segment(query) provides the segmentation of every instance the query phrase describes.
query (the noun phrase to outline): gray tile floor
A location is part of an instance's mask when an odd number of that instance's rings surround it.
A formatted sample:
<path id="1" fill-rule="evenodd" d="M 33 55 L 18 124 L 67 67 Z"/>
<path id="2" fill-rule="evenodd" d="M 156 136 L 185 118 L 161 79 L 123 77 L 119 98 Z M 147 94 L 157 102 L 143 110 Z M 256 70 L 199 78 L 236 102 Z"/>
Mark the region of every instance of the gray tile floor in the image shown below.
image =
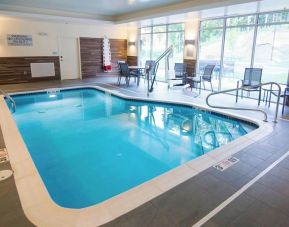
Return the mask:
<path id="1" fill-rule="evenodd" d="M 289 150 L 289 141 L 287 136 L 289 131 L 289 122 L 280 120 L 278 124 L 268 123 L 274 125 L 274 132 L 260 141 L 251 145 L 234 155 L 241 160 L 238 163 L 223 172 L 218 171 L 212 167 L 147 203 L 111 222 L 103 226 L 130 226 L 134 227 L 141 226 L 191 226 L 203 217 L 265 169 L 282 155 Z M 289 158 L 286 158 L 240 196 L 209 220 L 204 226 L 289 226 Z M 9 92 L 81 85 L 94 84 L 135 96 L 146 96 L 145 84 L 141 83 L 140 87 L 132 86 L 128 88 L 115 86 L 116 78 L 106 77 L 105 78 L 91 79 L 80 81 L 75 80 L 69 81 L 58 81 L 27 84 L 0 86 L 4 90 Z M 15 184 L 12 178 L 4 182 L 0 182 L 0 196 L 4 196 L 0 204 L 0 226 L 28 226 L 32 225 L 24 216 L 17 194 Z M 194 98 L 192 93 L 179 88 L 168 90 L 165 84 L 158 83 L 154 91 L 151 95 L 152 98 L 182 100 L 205 105 L 205 98 L 208 92 L 203 91 L 200 97 Z M 226 95 L 212 98 L 212 102 L 218 102 L 224 105 L 235 105 L 234 96 Z M 244 99 L 239 101 L 238 106 L 245 106 L 256 107 L 258 101 L 249 99 Z M 263 103 L 261 107 L 269 112 L 269 119 L 272 120 L 274 105 L 269 109 Z M 263 117 L 257 113 L 237 112 L 239 114 L 260 118 Z"/>
<path id="2" fill-rule="evenodd" d="M 33 226 L 27 218 L 26 218 L 21 206 L 20 200 L 17 191 L 14 179 L 11 176 L 10 178 L 4 181 L 0 182 L 0 226 L 7 227 Z M 4 162 L 6 163 L 0 163 L 0 171 L 3 170 L 11 169 L 11 167 L 9 162 Z M 5 144 L 3 139 L 3 135 L 0 129 L 0 149 L 1 149 L 5 148 Z"/>

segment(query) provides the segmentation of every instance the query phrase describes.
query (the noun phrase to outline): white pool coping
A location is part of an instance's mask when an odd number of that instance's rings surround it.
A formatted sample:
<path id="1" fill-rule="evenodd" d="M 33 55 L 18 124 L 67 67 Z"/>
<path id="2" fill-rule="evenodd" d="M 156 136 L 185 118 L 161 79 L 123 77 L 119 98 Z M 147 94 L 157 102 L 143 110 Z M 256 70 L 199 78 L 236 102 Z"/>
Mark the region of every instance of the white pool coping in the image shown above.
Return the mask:
<path id="1" fill-rule="evenodd" d="M 116 91 L 114 91 L 97 86 L 76 86 L 56 89 L 63 90 L 78 88 L 94 88 L 120 97 L 124 99 L 186 105 L 203 110 L 217 113 L 256 124 L 259 128 L 229 143 L 167 172 L 133 188 L 96 205 L 80 209 L 74 209 L 64 208 L 56 204 L 50 196 L 38 172 L 20 133 L 2 95 L 0 99 L 0 123 L 2 130 L 4 139 L 9 156 L 11 165 L 14 172 L 14 177 L 22 206 L 25 214 L 30 221 L 37 226 L 59 226 L 63 227 L 68 226 L 98 226 L 113 220 L 118 217 L 153 199 L 224 159 L 229 157 L 253 143 L 259 140 L 272 132 L 273 128 L 267 123 L 258 120 L 227 112 L 213 109 L 205 106 L 193 104 L 188 102 L 182 102 L 170 100 L 161 100 L 150 98 L 143 98 L 128 96 Z M 13 93 L 18 94 L 33 93 L 50 90 L 50 89 L 43 90 Z"/>

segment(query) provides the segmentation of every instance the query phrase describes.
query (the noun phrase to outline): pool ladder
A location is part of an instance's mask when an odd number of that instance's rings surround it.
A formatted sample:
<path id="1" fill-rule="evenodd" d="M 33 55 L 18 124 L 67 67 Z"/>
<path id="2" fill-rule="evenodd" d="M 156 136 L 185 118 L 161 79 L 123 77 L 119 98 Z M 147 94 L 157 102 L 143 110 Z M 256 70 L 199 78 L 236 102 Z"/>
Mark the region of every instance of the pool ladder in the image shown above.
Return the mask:
<path id="1" fill-rule="evenodd" d="M 223 109 L 242 110 L 253 111 L 260 112 L 264 115 L 264 119 L 263 121 L 267 122 L 268 117 L 266 112 L 263 110 L 256 108 L 247 108 L 235 107 L 223 106 L 213 105 L 209 103 L 209 98 L 214 95 L 230 92 L 234 91 L 238 91 L 244 89 L 241 87 L 238 88 L 230 89 L 217 92 L 213 92 L 206 97 L 206 103 L 209 107 L 214 108 Z M 279 108 L 281 92 L 281 88 L 279 84 L 275 82 L 266 82 L 268 83 L 264 83 L 260 84 L 260 88 L 265 85 L 275 85 L 278 87 L 278 91 L 276 107 L 275 113 L 274 120 L 273 122 L 277 123 L 278 112 Z"/>
<path id="2" fill-rule="evenodd" d="M 0 93 L 7 99 L 11 102 L 12 106 L 12 112 L 14 113 L 16 110 L 16 103 L 12 97 L 1 89 L 0 88 Z"/>

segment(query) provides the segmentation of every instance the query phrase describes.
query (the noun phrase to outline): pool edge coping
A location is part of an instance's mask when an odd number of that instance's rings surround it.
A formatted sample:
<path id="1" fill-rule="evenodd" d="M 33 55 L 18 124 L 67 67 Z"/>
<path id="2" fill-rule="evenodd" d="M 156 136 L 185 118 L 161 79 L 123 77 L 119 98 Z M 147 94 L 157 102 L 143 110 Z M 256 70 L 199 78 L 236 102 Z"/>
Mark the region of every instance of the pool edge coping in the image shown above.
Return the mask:
<path id="1" fill-rule="evenodd" d="M 166 100 L 150 99 L 130 96 L 97 86 L 85 86 L 77 86 L 61 88 L 56 89 L 63 90 L 81 88 L 93 88 L 119 97 L 125 99 L 140 101 L 160 102 L 161 103 L 186 105 L 203 110 L 217 113 L 256 124 L 259 128 L 225 145 L 162 174 L 131 189 L 96 205 L 80 209 L 72 209 L 60 207 L 51 198 L 44 185 L 14 120 L 2 96 L 0 104 L 0 124 L 2 128 L 4 139 L 9 156 L 11 165 L 14 172 L 14 177 L 17 189 L 24 212 L 30 221 L 38 226 L 94 226 L 104 224 L 126 213 L 151 200 L 182 183 L 192 177 L 222 160 L 232 155 L 274 131 L 271 126 L 258 120 L 227 112 L 228 111 L 217 111 L 211 108 L 197 104 L 190 103 L 171 100 Z M 34 93 L 41 91 L 47 91 L 52 89 L 42 89 L 42 90 L 27 92 L 17 92 L 17 94 Z"/>

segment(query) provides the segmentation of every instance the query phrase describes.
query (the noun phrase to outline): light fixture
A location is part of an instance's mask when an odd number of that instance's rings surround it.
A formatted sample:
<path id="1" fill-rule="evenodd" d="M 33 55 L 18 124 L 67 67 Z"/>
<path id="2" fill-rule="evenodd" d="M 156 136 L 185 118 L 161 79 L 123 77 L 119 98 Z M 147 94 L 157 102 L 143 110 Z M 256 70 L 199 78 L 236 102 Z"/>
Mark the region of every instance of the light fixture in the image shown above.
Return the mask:
<path id="1" fill-rule="evenodd" d="M 128 46 L 135 46 L 136 44 L 136 42 L 130 41 L 129 43 L 128 41 Z"/>
<path id="2" fill-rule="evenodd" d="M 191 39 L 193 40 L 185 40 L 185 45 L 195 45 L 195 40 Z"/>

